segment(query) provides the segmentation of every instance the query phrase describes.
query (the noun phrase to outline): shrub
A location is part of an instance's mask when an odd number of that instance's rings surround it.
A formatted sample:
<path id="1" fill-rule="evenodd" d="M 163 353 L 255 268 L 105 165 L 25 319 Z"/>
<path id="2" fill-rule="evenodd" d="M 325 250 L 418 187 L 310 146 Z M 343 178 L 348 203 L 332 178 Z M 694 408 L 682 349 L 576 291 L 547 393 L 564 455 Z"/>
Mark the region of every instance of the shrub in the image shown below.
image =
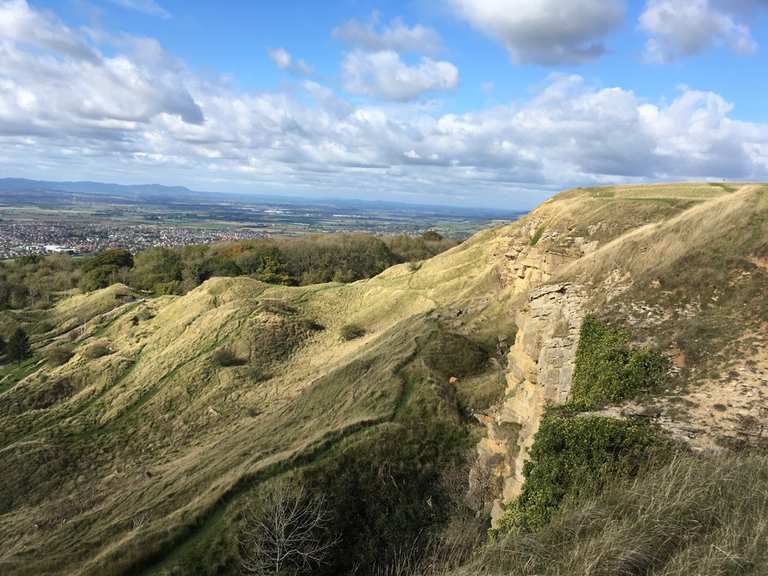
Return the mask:
<path id="1" fill-rule="evenodd" d="M 356 324 L 348 324 L 343 326 L 340 333 L 343 340 L 349 341 L 363 337 L 366 333 L 366 330 L 362 327 Z"/>
<path id="2" fill-rule="evenodd" d="M 10 338 L 6 346 L 7 350 L 8 359 L 12 361 L 19 362 L 31 356 L 32 352 L 28 337 L 25 331 L 19 326 Z"/>
<path id="3" fill-rule="evenodd" d="M 213 362 L 222 367 L 228 367 L 241 365 L 246 362 L 237 356 L 230 348 L 220 348 L 213 353 Z"/>
<path id="4" fill-rule="evenodd" d="M 452 509 L 452 503 L 441 481 L 444 471 L 454 466 L 464 455 L 468 446 L 467 435 L 454 423 L 422 416 L 382 430 L 380 434 L 363 436 L 361 440 L 342 449 L 302 471 L 302 478 L 310 494 L 325 494 L 333 516 L 329 530 L 341 539 L 327 566 L 312 573 L 318 576 L 327 576 L 352 573 L 373 574 L 373 566 L 386 564 L 402 550 L 423 546 L 423 536 L 445 524 Z"/>
<path id="5" fill-rule="evenodd" d="M 662 355 L 654 351 L 634 350 L 629 347 L 629 334 L 625 331 L 614 328 L 591 316 L 587 316 L 582 325 L 577 351 L 571 396 L 573 402 L 586 407 L 592 407 L 612 402 L 618 402 L 632 397 L 643 391 L 649 390 L 659 386 L 663 383 L 669 367 L 669 361 Z"/>
<path id="6" fill-rule="evenodd" d="M 449 377 L 464 377 L 482 372 L 487 365 L 488 356 L 481 346 L 463 335 L 446 331 L 440 326 L 428 334 L 423 345 L 422 352 L 425 363 L 428 367 L 437 373 Z"/>
<path id="7" fill-rule="evenodd" d="M 635 420 L 624 420 L 595 416 L 566 416 L 551 409 L 543 418 L 531 449 L 529 461 L 523 466 L 524 486 L 518 498 L 508 505 L 498 533 L 535 530 L 545 526 L 564 501 L 572 502 L 597 495 L 607 486 L 618 479 L 635 476 L 652 454 L 663 454 L 667 446 L 648 423 Z"/>
<path id="8" fill-rule="evenodd" d="M 59 366 L 68 362 L 73 355 L 72 349 L 70 346 L 62 345 L 56 345 L 49 348 L 46 353 L 46 358 L 49 364 L 53 366 Z"/>
<path id="9" fill-rule="evenodd" d="M 85 349 L 84 355 L 89 359 L 95 359 L 111 354 L 110 348 L 108 344 L 104 342 L 97 342 L 92 344 Z"/>

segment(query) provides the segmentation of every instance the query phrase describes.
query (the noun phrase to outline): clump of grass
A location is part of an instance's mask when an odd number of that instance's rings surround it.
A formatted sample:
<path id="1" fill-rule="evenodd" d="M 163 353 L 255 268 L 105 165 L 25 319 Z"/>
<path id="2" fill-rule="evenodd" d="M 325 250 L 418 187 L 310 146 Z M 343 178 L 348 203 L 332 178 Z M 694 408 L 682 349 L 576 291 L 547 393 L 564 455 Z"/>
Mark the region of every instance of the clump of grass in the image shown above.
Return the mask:
<path id="1" fill-rule="evenodd" d="M 432 370 L 445 376 L 462 377 L 480 373 L 486 368 L 488 361 L 488 354 L 479 344 L 463 335 L 446 331 L 442 327 L 438 327 L 425 337 L 422 352 L 425 364 Z"/>
<path id="2" fill-rule="evenodd" d="M 539 241 L 543 235 L 546 229 L 544 225 L 538 227 L 529 241 L 529 246 L 536 246 Z"/>
<path id="3" fill-rule="evenodd" d="M 350 341 L 365 336 L 366 332 L 365 328 L 357 324 L 347 324 L 341 328 L 340 334 L 342 339 L 346 341 Z"/>
<path id="4" fill-rule="evenodd" d="M 225 347 L 217 350 L 213 353 L 212 359 L 215 364 L 221 367 L 227 367 L 243 365 L 245 362 L 242 358 L 238 357 L 231 349 Z"/>

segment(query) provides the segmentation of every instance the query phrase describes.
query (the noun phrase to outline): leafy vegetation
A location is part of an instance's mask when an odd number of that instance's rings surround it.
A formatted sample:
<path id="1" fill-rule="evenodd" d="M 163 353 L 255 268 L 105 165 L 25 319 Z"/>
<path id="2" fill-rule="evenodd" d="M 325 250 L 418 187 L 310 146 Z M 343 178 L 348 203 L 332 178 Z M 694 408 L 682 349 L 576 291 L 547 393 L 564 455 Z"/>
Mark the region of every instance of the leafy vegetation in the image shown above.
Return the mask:
<path id="1" fill-rule="evenodd" d="M 39 308 L 49 307 L 55 300 L 58 293 L 70 290 L 78 286 L 82 271 L 74 259 L 66 255 L 45 256 L 30 256 L 7 262 L 0 261 L 0 310 Z"/>
<path id="2" fill-rule="evenodd" d="M 7 356 L 10 361 L 19 363 L 32 355 L 32 351 L 27 334 L 22 327 L 18 327 L 9 339 L 6 347 L 7 349 Z"/>
<path id="3" fill-rule="evenodd" d="M 550 410 L 543 418 L 523 471 L 525 482 L 520 496 L 508 506 L 497 533 L 529 531 L 543 528 L 563 504 L 572 501 L 577 501 L 600 494 L 605 487 L 624 478 L 634 477 L 653 452 L 659 452 L 663 444 L 648 423 L 634 420 L 625 421 L 605 417 L 582 415 L 566 415 Z"/>
<path id="4" fill-rule="evenodd" d="M 339 541 L 328 564 L 312 574 L 329 576 L 351 572 L 355 569 L 368 574 L 375 565 L 385 564 L 402 550 L 413 548 L 425 531 L 433 530 L 447 521 L 451 502 L 439 481 L 443 472 L 459 460 L 468 448 L 468 437 L 461 427 L 447 420 L 431 418 L 407 418 L 396 426 L 389 427 L 349 447 L 303 473 L 303 480 L 311 493 L 325 494 L 333 516 L 330 531 L 339 535 Z"/>
<path id="5" fill-rule="evenodd" d="M 81 259 L 65 255 L 23 257 L 10 262 L 0 262 L 0 309 L 46 308 L 54 303 L 58 294 L 77 287 L 86 292 L 96 290 L 118 282 L 158 294 L 183 294 L 212 277 L 230 277 L 247 275 L 271 284 L 304 285 L 327 282 L 351 282 L 376 275 L 392 265 L 429 258 L 458 244 L 429 230 L 422 236 L 399 235 L 378 237 L 367 234 L 330 234 L 278 239 L 263 239 L 169 248 L 151 248 L 133 255 L 125 249 L 115 248 Z"/>
<path id="6" fill-rule="evenodd" d="M 588 316 L 583 320 L 576 356 L 576 362 L 571 393 L 571 401 L 584 407 L 593 407 L 621 401 L 632 397 L 643 391 L 651 390 L 660 386 L 663 382 L 669 367 L 669 361 L 662 355 L 654 351 L 632 349 L 629 344 L 630 336 L 627 331 L 611 327 L 593 316 Z"/>

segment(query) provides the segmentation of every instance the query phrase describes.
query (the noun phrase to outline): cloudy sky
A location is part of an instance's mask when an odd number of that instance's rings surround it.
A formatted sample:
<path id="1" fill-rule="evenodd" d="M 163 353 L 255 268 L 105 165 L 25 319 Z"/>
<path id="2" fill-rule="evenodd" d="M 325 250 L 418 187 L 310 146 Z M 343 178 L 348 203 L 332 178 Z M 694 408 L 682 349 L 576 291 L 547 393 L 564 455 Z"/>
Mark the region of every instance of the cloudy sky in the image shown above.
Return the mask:
<path id="1" fill-rule="evenodd" d="M 411 202 L 527 208 L 566 186 L 690 179 L 768 179 L 768 0 L 260 0 L 256 1 L 128 0 L 0 0 L 0 176 L 184 185 L 201 190 L 399 200 Z"/>

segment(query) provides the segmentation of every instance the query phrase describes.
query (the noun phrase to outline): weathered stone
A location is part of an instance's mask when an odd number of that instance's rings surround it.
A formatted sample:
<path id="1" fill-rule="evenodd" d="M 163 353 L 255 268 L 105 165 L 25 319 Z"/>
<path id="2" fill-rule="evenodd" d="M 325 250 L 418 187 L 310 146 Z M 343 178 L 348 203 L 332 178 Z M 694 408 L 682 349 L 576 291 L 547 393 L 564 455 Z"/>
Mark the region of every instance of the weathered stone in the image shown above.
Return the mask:
<path id="1" fill-rule="evenodd" d="M 527 306 L 517 315 L 518 333 L 508 356 L 507 390 L 504 401 L 487 424 L 488 435 L 478 446 L 478 462 L 483 462 L 490 473 L 496 475 L 495 485 L 502 485 L 490 512 L 495 524 L 503 513 L 503 503 L 517 497 L 522 486 L 522 471 L 545 408 L 548 404 L 565 402 L 570 391 L 579 332 L 584 315 L 584 296 L 580 287 L 569 282 L 539 287 L 530 291 Z M 513 429 L 515 434 L 501 437 L 498 433 L 499 428 Z"/>

